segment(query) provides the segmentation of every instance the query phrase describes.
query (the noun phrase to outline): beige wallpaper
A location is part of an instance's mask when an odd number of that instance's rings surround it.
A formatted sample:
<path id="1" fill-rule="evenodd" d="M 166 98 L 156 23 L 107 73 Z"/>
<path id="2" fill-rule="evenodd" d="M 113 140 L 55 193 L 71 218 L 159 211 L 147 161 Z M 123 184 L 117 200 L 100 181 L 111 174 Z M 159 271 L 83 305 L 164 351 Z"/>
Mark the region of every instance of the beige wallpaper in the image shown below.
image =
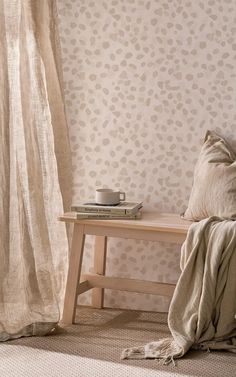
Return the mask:
<path id="1" fill-rule="evenodd" d="M 58 0 L 58 5 L 62 51 L 66 105 L 73 159 L 74 184 L 73 188 L 74 202 L 93 196 L 95 187 L 108 186 L 124 190 L 130 200 L 143 200 L 146 210 L 153 210 L 181 212 L 185 208 L 191 189 L 194 166 L 206 129 L 214 129 L 226 138 L 235 140 L 236 112 L 236 2 L 229 0 L 190 1 L 184 0 Z M 109 244 L 108 273 L 113 275 L 173 282 L 177 280 L 179 273 L 179 248 L 172 245 L 143 242 L 112 240 Z M 106 306 L 155 310 L 166 310 L 169 302 L 161 297 L 106 291 Z M 88 270 L 91 265 L 92 240 L 90 238 L 86 251 L 84 270 Z M 86 295 L 79 300 L 84 304 L 89 303 Z"/>

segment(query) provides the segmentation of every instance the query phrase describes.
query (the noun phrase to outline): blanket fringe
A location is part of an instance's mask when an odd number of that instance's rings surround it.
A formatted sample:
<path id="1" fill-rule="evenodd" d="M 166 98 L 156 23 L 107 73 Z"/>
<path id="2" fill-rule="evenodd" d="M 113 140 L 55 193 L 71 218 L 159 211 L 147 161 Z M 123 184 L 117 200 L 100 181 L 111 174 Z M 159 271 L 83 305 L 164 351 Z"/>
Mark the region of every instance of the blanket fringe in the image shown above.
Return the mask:
<path id="1" fill-rule="evenodd" d="M 147 358 L 149 357 L 145 356 L 145 347 L 141 347 L 136 347 L 124 349 L 121 355 L 121 360 L 126 359 L 142 359 Z M 158 361 L 164 365 L 168 365 L 171 363 L 174 365 L 172 366 L 176 366 L 176 363 L 174 359 L 174 356 L 169 356 L 165 357 L 163 356 L 159 356 L 157 359 Z"/>
<path id="2" fill-rule="evenodd" d="M 176 366 L 176 363 L 173 356 L 170 356 L 163 359 L 163 365 L 169 365 L 171 363 L 174 365 L 172 366 Z"/>
<path id="3" fill-rule="evenodd" d="M 135 359 L 141 359 L 145 358 L 145 348 L 142 346 L 139 347 L 127 348 L 123 350 L 121 355 L 121 359 L 126 359 L 130 358 Z"/>

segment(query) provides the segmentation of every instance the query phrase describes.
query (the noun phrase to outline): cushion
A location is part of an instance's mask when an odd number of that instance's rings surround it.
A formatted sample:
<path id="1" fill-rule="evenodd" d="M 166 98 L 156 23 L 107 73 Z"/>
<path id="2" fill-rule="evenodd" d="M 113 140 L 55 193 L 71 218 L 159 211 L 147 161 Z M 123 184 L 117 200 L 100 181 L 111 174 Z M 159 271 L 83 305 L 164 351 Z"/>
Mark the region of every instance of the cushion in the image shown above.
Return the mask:
<path id="1" fill-rule="evenodd" d="M 222 218 L 236 219 L 236 158 L 235 154 L 228 143 L 221 137 L 212 131 L 207 131 L 203 145 L 201 149 L 199 157 L 195 167 L 193 185 L 187 209 L 183 215 L 183 218 L 194 221 L 198 221 L 211 216 L 218 216 Z"/>

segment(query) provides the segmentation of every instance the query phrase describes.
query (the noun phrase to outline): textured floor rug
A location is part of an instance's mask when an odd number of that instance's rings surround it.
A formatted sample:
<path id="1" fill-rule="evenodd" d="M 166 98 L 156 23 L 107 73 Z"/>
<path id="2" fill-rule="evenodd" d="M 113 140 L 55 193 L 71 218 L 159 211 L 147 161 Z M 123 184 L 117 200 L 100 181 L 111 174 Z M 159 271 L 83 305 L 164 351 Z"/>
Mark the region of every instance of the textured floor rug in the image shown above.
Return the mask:
<path id="1" fill-rule="evenodd" d="M 40 377 L 44 376 L 55 377 L 132 377 L 217 377 L 234 377 L 236 373 L 236 356 L 227 352 L 213 352 L 191 351 L 180 360 L 177 360 L 176 365 L 163 365 L 156 360 L 120 360 L 120 356 L 123 349 L 128 346 L 132 347 L 169 335 L 166 314 L 160 313 L 106 309 L 100 310 L 80 307 L 77 311 L 77 324 L 62 330 L 60 334 L 42 337 L 23 338 L 0 344 L 0 376 L 9 377 Z"/>

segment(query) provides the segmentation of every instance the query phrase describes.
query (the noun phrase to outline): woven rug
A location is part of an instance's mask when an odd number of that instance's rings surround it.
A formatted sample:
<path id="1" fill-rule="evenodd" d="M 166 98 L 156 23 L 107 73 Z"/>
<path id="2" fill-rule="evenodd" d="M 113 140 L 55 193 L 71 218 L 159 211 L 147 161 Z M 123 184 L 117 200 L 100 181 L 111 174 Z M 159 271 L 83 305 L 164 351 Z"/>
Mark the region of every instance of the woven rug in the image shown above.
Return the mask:
<path id="1" fill-rule="evenodd" d="M 77 310 L 77 324 L 64 329 L 58 334 L 42 337 L 23 338 L 0 344 L 0 376 L 9 377 L 40 377 L 44 376 L 51 377 L 112 377 L 191 377 L 235 377 L 236 355 L 225 352 L 214 352 L 190 351 L 181 359 L 176 361 L 176 365 L 163 365 L 156 360 L 120 360 L 120 356 L 123 349 L 128 346 L 132 347 L 169 335 L 167 324 L 167 315 L 163 313 L 158 313 L 109 309 L 100 310 L 81 307 Z"/>

